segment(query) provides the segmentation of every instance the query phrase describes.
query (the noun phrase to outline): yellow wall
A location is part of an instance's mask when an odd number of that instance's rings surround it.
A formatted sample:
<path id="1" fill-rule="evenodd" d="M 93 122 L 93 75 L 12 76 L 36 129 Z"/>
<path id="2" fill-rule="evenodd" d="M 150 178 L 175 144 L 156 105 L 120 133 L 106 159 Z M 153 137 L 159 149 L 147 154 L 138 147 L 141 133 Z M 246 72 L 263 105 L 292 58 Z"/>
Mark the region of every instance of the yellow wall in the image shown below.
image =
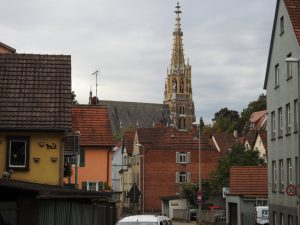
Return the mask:
<path id="1" fill-rule="evenodd" d="M 30 137 L 29 160 L 29 171 L 21 171 L 15 170 L 12 175 L 11 179 L 15 180 L 38 183 L 44 184 L 59 185 L 60 183 L 60 174 L 59 169 L 62 162 L 60 159 L 60 155 L 61 141 L 64 135 L 63 131 L 59 133 L 57 132 L 0 132 L 0 175 L 4 171 L 6 171 L 6 151 L 7 153 L 6 144 L 7 146 L 6 139 L 7 136 L 26 136 Z M 53 142 L 57 147 L 54 149 L 47 149 L 46 144 L 52 144 Z M 39 142 L 40 143 L 44 143 L 44 146 L 40 146 Z"/>

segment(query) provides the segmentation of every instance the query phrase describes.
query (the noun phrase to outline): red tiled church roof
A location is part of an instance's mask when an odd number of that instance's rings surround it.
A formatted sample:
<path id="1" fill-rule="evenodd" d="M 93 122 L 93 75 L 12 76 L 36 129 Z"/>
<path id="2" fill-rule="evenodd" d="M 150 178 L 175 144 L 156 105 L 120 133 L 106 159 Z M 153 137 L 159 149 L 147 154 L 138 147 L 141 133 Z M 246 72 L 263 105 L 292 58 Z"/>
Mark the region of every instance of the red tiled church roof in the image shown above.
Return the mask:
<path id="1" fill-rule="evenodd" d="M 80 145 L 85 146 L 114 146 L 114 142 L 107 109 L 103 107 L 99 106 L 83 105 L 76 105 L 72 107 L 72 126 L 73 132 L 80 131 Z"/>
<path id="2" fill-rule="evenodd" d="M 300 44 L 300 1 L 298 0 L 284 0 L 287 10 L 291 20 L 292 25 L 298 41 L 298 44 Z"/>
<path id="3" fill-rule="evenodd" d="M 230 168 L 230 195 L 256 196 L 257 197 L 266 197 L 268 194 L 268 182 L 267 167 L 265 166 L 234 166 Z"/>

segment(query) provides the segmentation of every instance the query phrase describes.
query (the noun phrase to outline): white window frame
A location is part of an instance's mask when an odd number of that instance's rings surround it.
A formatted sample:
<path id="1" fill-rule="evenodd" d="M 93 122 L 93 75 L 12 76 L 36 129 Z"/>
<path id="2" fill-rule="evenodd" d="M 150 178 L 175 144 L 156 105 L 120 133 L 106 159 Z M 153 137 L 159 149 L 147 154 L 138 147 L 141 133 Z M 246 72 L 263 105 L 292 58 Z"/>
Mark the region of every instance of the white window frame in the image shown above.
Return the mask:
<path id="1" fill-rule="evenodd" d="M 283 135 L 283 118 L 282 107 L 281 107 L 279 108 L 278 109 L 278 137 L 282 137 Z"/>
<path id="2" fill-rule="evenodd" d="M 287 161 L 287 185 L 291 184 L 293 183 L 292 172 L 292 168 L 293 170 L 292 166 L 292 162 L 291 158 L 288 158 Z"/>
<path id="3" fill-rule="evenodd" d="M 191 153 L 189 152 L 176 152 L 176 163 L 182 164 L 186 164 L 191 162 Z"/>
<path id="4" fill-rule="evenodd" d="M 291 133 L 291 110 L 290 103 L 289 103 L 287 104 L 286 105 L 286 133 L 289 134 Z"/>
<path id="5" fill-rule="evenodd" d="M 280 159 L 279 162 L 279 191 L 282 192 L 284 191 L 284 164 L 282 159 Z"/>
<path id="6" fill-rule="evenodd" d="M 298 101 L 296 98 L 294 101 L 294 131 L 297 131 L 298 129 L 298 120 L 299 122 L 298 113 Z"/>
<path id="7" fill-rule="evenodd" d="M 292 71 L 293 63 L 288 62 L 286 63 L 287 69 L 287 80 L 291 78 L 292 78 Z M 287 59 L 288 58 L 292 57 L 292 53 L 290 53 L 287 55 Z"/>
<path id="8" fill-rule="evenodd" d="M 275 88 L 279 87 L 280 83 L 279 82 L 280 73 L 279 64 L 276 64 L 275 67 Z"/>
<path id="9" fill-rule="evenodd" d="M 87 191 L 98 191 L 99 189 L 98 181 L 86 181 L 87 189 Z M 95 189 L 96 190 L 90 190 L 90 184 L 96 184 Z"/>
<path id="10" fill-rule="evenodd" d="M 276 161 L 272 161 L 272 191 L 277 191 L 277 174 Z"/>
<path id="11" fill-rule="evenodd" d="M 275 111 L 271 112 L 271 137 L 272 139 L 276 137 L 276 126 L 275 115 Z"/>

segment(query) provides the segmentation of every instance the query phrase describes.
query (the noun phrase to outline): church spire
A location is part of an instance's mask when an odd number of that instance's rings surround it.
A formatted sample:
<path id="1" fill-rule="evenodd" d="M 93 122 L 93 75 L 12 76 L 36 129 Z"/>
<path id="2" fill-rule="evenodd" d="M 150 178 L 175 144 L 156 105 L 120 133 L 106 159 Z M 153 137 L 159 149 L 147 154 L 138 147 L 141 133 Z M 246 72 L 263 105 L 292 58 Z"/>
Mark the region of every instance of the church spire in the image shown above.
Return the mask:
<path id="1" fill-rule="evenodd" d="M 182 12 L 180 9 L 181 7 L 178 2 L 175 11 L 176 15 L 176 19 L 175 29 L 173 33 L 173 46 L 172 51 L 171 68 L 172 72 L 174 70 L 175 73 L 183 73 L 182 69 L 185 61 L 184 60 L 183 43 L 182 39 L 183 33 L 181 29 L 181 25 L 180 21 L 181 21 L 180 15 Z"/>
<path id="2" fill-rule="evenodd" d="M 171 61 L 170 66 L 168 71 L 167 69 L 167 77 L 165 85 L 164 100 L 164 104 L 167 104 L 169 106 L 171 117 L 175 127 L 182 130 L 187 130 L 192 127 L 192 124 L 195 120 L 194 103 L 192 97 L 192 85 L 191 66 L 188 59 L 186 64 L 184 57 L 183 42 L 183 33 L 181 27 L 181 6 L 177 3 L 175 12 L 176 16 L 175 21 L 176 21 L 175 28 L 173 35 L 173 40 Z"/>

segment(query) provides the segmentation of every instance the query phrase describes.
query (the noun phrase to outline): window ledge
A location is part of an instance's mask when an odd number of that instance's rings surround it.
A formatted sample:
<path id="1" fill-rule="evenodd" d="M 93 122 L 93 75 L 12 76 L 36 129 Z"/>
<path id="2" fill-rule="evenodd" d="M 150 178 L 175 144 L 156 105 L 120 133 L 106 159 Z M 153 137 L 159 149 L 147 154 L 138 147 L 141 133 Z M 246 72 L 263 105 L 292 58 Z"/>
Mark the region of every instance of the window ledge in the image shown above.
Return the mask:
<path id="1" fill-rule="evenodd" d="M 285 31 L 280 32 L 280 36 L 281 36 L 285 33 L 284 32 Z"/>
<path id="2" fill-rule="evenodd" d="M 281 194 L 284 194 L 284 190 L 282 190 L 278 192 Z"/>
<path id="3" fill-rule="evenodd" d="M 292 79 L 292 76 L 288 76 L 290 77 L 287 77 L 286 81 L 288 81 Z"/>
<path id="4" fill-rule="evenodd" d="M 278 139 L 282 139 L 283 138 L 282 134 L 281 136 L 278 136 Z"/>
<path id="5" fill-rule="evenodd" d="M 277 139 L 274 137 L 270 139 L 272 140 L 270 141 L 273 141 Z"/>
<path id="6" fill-rule="evenodd" d="M 277 193 L 277 191 L 276 190 L 272 190 L 272 193 Z"/>
<path id="7" fill-rule="evenodd" d="M 296 130 L 292 133 L 297 134 L 299 132 Z"/>
<path id="8" fill-rule="evenodd" d="M 284 136 L 291 136 L 291 133 L 288 133 Z"/>
<path id="9" fill-rule="evenodd" d="M 280 88 L 279 87 L 279 85 L 277 85 L 273 88 L 276 89 Z"/>

